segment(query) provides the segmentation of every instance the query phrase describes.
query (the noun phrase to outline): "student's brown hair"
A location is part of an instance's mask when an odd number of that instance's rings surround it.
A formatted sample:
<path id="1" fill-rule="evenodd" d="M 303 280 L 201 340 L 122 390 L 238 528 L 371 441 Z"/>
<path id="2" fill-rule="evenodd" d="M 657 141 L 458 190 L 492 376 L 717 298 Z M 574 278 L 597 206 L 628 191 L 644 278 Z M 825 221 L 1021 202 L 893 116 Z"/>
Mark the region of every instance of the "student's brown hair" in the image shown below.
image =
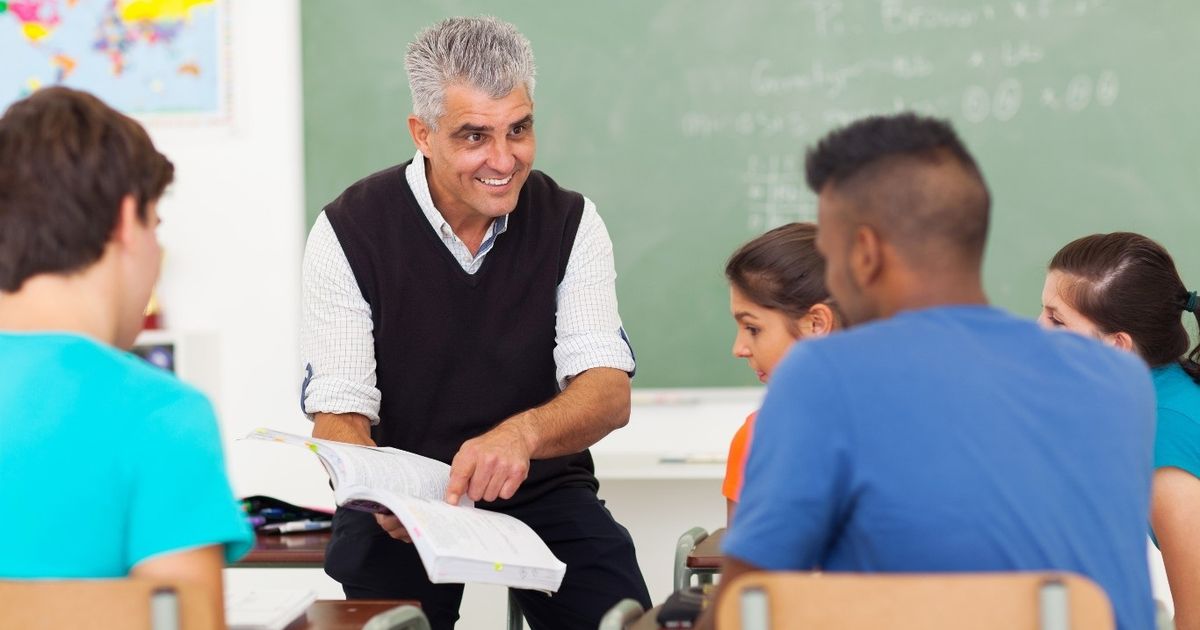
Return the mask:
<path id="1" fill-rule="evenodd" d="M 730 258 L 724 271 L 729 283 L 751 301 L 758 305 L 780 311 L 793 320 L 802 317 L 816 304 L 824 302 L 830 305 L 839 323 L 842 317 L 832 302 L 824 281 L 825 261 L 815 246 L 817 227 L 814 223 L 798 222 L 787 224 L 771 230 L 740 247 Z"/>
<path id="2" fill-rule="evenodd" d="M 1178 362 L 1196 382 L 1200 384 L 1200 344 L 1188 352 L 1189 336 L 1181 317 L 1182 313 L 1196 310 L 1196 298 L 1186 288 L 1169 253 L 1158 243 L 1142 235 L 1126 232 L 1089 235 L 1071 242 L 1054 255 L 1049 265 L 1050 271 L 1059 271 L 1072 277 L 1066 285 L 1064 298 L 1078 311 L 1106 334 L 1125 332 L 1132 338 L 1136 351 L 1152 368 Z M 1195 314 L 1197 321 L 1200 326 L 1200 314 Z"/>
<path id="3" fill-rule="evenodd" d="M 67 274 L 81 270 L 99 260 L 116 226 L 120 205 L 125 195 L 132 195 L 137 202 L 139 219 L 146 221 L 148 204 L 158 199 L 173 178 L 173 164 L 154 147 L 146 131 L 134 120 L 114 110 L 90 94 L 59 86 L 41 90 L 11 105 L 0 120 L 0 292 L 17 292 L 28 278 L 44 273 Z"/>

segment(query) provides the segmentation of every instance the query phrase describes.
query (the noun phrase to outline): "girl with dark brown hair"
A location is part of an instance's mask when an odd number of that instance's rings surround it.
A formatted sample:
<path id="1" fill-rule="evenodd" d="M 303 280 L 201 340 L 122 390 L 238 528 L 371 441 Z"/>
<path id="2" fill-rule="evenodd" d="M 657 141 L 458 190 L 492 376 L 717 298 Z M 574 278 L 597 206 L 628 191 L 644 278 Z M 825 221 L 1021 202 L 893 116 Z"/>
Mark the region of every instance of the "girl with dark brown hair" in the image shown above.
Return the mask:
<path id="1" fill-rule="evenodd" d="M 1154 537 L 1161 550 L 1176 610 L 1176 627 L 1183 630 L 1200 628 L 1200 362 L 1200 345 L 1192 346 L 1183 320 L 1195 318 L 1200 325 L 1197 292 L 1187 290 L 1170 255 L 1155 241 L 1137 234 L 1120 232 L 1082 237 L 1064 247 L 1051 260 L 1043 292 L 1041 322 L 1050 327 L 1062 327 L 1089 335 L 1113 346 L 1139 355 L 1151 368 L 1157 396 L 1157 426 L 1154 457 L 1155 466 L 1150 519 Z"/>
<path id="2" fill-rule="evenodd" d="M 742 246 L 731 257 L 726 266 L 726 277 L 730 284 L 731 313 L 738 327 L 732 351 L 735 357 L 745 359 L 760 381 L 766 383 L 773 369 L 796 340 L 823 336 L 840 327 L 840 318 L 832 303 L 824 281 L 825 263 L 815 245 L 816 225 L 812 223 L 790 223 L 767 232 Z M 751 414 L 736 434 L 731 444 L 722 492 L 727 499 L 727 515 L 730 522 L 741 490 L 743 470 L 751 436 L 755 414 Z"/>

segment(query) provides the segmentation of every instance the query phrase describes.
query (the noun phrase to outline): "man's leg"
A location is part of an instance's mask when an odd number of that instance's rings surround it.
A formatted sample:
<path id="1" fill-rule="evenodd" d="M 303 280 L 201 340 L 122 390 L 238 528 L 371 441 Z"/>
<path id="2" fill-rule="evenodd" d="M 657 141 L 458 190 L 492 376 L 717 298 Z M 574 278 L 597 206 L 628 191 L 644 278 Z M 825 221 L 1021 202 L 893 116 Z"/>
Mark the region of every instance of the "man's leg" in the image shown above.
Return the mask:
<path id="1" fill-rule="evenodd" d="M 646 609 L 650 608 L 649 594 L 637 563 L 633 542 L 627 530 L 616 522 L 593 491 L 587 488 L 560 488 L 526 505 L 504 510 L 526 523 L 538 533 L 557 557 L 568 566 L 560 590 L 551 597 L 539 592 L 522 590 L 514 591 L 532 630 L 594 630 L 604 614 L 621 599 L 632 598 L 640 602 Z"/>
<path id="2" fill-rule="evenodd" d="M 414 546 L 389 537 L 370 514 L 352 510 L 339 509 L 333 520 L 333 534 L 326 553 L 325 572 L 342 584 L 347 599 L 406 599 L 419 601 L 434 630 L 451 630 L 458 619 L 458 612 L 463 592 L 462 585 L 435 585 L 430 583 Z"/>

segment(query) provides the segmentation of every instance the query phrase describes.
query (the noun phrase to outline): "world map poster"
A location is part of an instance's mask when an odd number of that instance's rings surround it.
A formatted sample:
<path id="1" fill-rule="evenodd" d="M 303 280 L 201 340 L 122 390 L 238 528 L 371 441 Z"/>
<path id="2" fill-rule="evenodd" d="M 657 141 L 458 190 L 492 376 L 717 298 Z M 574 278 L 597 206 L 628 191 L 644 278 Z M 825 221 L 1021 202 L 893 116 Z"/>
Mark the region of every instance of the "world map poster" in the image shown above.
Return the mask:
<path id="1" fill-rule="evenodd" d="M 223 0 L 0 0 L 0 110 L 43 87 L 62 85 L 91 92 L 115 108 L 131 115 L 178 115 L 220 118 L 226 114 L 226 73 L 224 65 Z"/>

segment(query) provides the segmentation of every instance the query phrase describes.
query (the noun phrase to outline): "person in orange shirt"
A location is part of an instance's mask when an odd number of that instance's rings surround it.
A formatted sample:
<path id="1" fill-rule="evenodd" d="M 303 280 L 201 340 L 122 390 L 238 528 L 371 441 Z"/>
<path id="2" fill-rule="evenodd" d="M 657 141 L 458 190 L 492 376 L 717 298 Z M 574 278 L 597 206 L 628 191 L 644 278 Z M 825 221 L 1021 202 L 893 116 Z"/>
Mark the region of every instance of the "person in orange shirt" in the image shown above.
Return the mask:
<path id="1" fill-rule="evenodd" d="M 790 223 L 767 232 L 742 246 L 729 259 L 725 272 L 730 288 L 730 311 L 737 324 L 737 332 L 732 350 L 734 356 L 746 360 L 761 382 L 766 383 L 773 369 L 795 341 L 823 336 L 841 327 L 841 319 L 824 284 L 824 260 L 815 247 L 816 225 L 812 223 Z M 727 500 L 727 519 L 731 523 L 743 480 L 743 471 L 752 436 L 755 413 L 751 413 L 735 435 L 730 446 L 722 492 Z"/>

